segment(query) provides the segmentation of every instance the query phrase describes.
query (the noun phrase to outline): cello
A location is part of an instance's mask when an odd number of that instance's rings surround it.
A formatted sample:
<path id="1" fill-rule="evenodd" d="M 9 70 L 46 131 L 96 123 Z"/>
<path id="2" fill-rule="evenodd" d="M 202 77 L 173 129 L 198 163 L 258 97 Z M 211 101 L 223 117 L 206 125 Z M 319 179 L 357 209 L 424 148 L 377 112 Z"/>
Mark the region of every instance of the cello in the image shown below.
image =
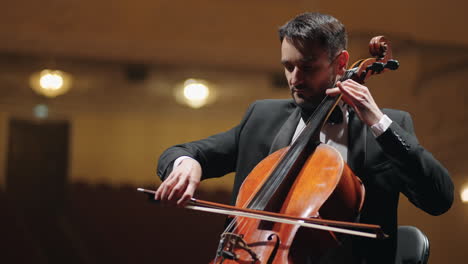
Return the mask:
<path id="1" fill-rule="evenodd" d="M 309 248 L 305 249 L 304 245 L 314 245 L 313 255 L 319 257 L 328 249 L 338 245 L 341 239 L 340 233 L 359 235 L 360 231 L 344 231 L 350 228 L 374 230 L 375 238 L 385 237 L 382 231 L 374 226 L 354 223 L 364 202 L 364 188 L 361 182 L 352 172 L 335 149 L 327 145 L 318 143 L 318 133 L 341 98 L 341 95 L 334 97 L 326 96 L 315 112 L 310 117 L 305 128 L 297 140 L 290 146 L 279 150 L 268 156 L 253 169 L 242 185 L 234 207 L 223 207 L 217 204 L 192 199 L 188 207 L 193 209 L 208 208 L 213 211 L 222 208 L 229 215 L 237 215 L 230 223 L 221 237 L 214 263 L 301 263 L 305 255 L 311 253 Z M 398 68 L 398 62 L 391 59 L 391 49 L 389 43 L 383 36 L 372 38 L 369 47 L 373 58 L 357 61 L 344 75 L 340 80 L 352 79 L 363 84 L 369 76 Z M 299 226 L 314 227 L 314 230 L 301 228 Z"/>

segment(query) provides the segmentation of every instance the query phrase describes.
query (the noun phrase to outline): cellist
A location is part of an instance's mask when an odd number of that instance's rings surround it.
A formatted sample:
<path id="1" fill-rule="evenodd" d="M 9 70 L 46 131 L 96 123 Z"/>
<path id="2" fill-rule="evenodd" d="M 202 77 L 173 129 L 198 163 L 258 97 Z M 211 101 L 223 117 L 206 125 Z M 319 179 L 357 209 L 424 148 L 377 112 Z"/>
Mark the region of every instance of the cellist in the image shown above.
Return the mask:
<path id="1" fill-rule="evenodd" d="M 414 205 L 432 215 L 440 215 L 451 207 L 453 200 L 453 184 L 448 172 L 429 152 L 420 145 L 414 133 L 412 119 L 407 112 L 390 109 L 380 109 L 367 87 L 352 80 L 338 81 L 346 70 L 349 59 L 346 30 L 342 23 L 332 16 L 318 13 L 305 13 L 295 17 L 280 28 L 281 58 L 292 99 L 276 100 L 260 100 L 251 104 L 240 123 L 230 130 L 201 140 L 174 146 L 165 151 L 160 157 L 157 172 L 163 181 L 156 193 L 155 199 L 180 205 L 185 204 L 193 195 L 200 180 L 222 176 L 231 172 L 236 173 L 233 191 L 233 203 L 244 179 L 257 163 L 274 151 L 290 144 L 296 139 L 308 118 L 325 96 L 342 94 L 342 100 L 320 132 L 320 141 L 336 148 L 353 171 L 362 181 L 366 190 L 364 205 L 359 218 L 360 222 L 380 225 L 390 237 L 382 241 L 357 238 L 351 238 L 325 255 L 319 263 L 394 263 L 396 247 L 397 210 L 399 193 L 403 193 Z"/>

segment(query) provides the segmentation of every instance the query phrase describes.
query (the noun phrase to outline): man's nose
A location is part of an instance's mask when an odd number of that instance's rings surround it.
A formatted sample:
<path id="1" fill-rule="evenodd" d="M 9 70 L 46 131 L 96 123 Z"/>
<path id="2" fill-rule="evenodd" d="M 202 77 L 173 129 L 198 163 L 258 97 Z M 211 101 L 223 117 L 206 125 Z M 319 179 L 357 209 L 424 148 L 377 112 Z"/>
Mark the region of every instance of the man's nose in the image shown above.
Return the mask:
<path id="1" fill-rule="evenodd" d="M 303 74 L 302 70 L 297 67 L 296 66 L 291 74 L 291 85 L 293 86 L 297 86 L 303 83 L 304 79 L 303 78 Z"/>

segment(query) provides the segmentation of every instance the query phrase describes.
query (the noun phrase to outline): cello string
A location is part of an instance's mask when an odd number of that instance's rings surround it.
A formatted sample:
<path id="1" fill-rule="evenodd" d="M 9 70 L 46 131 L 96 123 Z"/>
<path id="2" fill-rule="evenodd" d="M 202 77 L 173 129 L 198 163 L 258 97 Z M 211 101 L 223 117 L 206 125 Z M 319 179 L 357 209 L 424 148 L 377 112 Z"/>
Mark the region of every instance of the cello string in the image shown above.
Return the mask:
<path id="1" fill-rule="evenodd" d="M 279 184 L 283 181 L 282 177 L 275 177 L 272 183 L 266 186 L 266 189 L 261 189 L 256 198 L 256 200 L 253 205 L 254 208 L 263 210 L 263 208 L 265 205 L 265 201 L 270 199 L 267 199 L 268 194 L 270 194 L 278 188 Z M 253 220 L 249 218 L 240 218 L 238 222 L 239 224 L 238 232 L 244 231 L 246 234 L 251 233 L 252 229 L 258 228 L 255 226 L 257 225 L 247 224 Z M 325 114 L 326 108 L 328 107 L 318 108 L 318 114 Z M 289 152 L 283 152 L 279 160 L 281 161 Z M 268 177 L 273 177 L 271 176 L 273 169 L 272 167 L 267 175 L 271 175 Z M 330 99 L 324 98 L 322 102 L 324 103 Z M 300 134 L 304 133 L 305 126 L 301 130 Z M 262 235 L 258 232 L 257 232 L 257 238 Z M 280 161 L 274 169 L 276 170 L 280 163 Z M 254 196 L 252 195 L 249 199 L 250 202 Z M 268 178 L 264 182 L 260 186 L 264 185 Z M 263 205 L 259 204 L 263 202 Z M 258 239 L 254 239 L 256 242 Z M 257 208 L 260 206 L 262 208 Z M 244 228 L 247 227 L 247 229 Z M 294 145 L 294 140 L 293 143 Z"/>
<path id="2" fill-rule="evenodd" d="M 302 127 L 300 131 L 296 137 L 292 142 L 291 148 L 294 148 L 294 143 L 298 141 L 302 141 L 301 138 L 306 136 L 303 136 L 304 131 L 309 127 L 309 123 L 317 116 L 323 116 L 328 110 L 328 112 L 324 121 L 327 120 L 331 113 L 337 105 L 337 104 L 341 99 L 341 94 L 337 97 L 325 96 L 324 98 L 317 108 L 305 123 L 306 123 L 306 126 Z M 275 181 L 271 185 L 267 186 L 265 192 L 259 194 L 260 197 L 259 202 L 267 200 L 266 197 L 269 193 L 273 193 L 281 183 L 284 179 L 280 177 L 275 177 Z M 348 79 L 352 77 L 354 73 L 354 69 L 348 69 L 338 81 L 343 81 Z M 255 203 L 255 207 L 263 207 L 259 203 Z M 331 87 L 336 87 L 336 82 Z M 322 128 L 325 123 L 323 121 Z M 326 104 L 332 104 L 329 106 Z"/>
<path id="3" fill-rule="evenodd" d="M 245 234 L 250 234 L 252 230 L 256 229 L 258 224 L 251 223 L 259 220 L 247 217 L 240 217 L 236 215 L 231 221 L 225 229 L 224 232 L 225 234 L 226 232 L 233 233 L 238 235 Z M 253 199 L 255 198 L 255 194 L 259 192 L 259 188 L 261 191 L 261 186 L 263 186 L 268 179 L 268 176 L 252 193 L 243 205 L 239 207 L 246 208 L 251 208 L 251 204 Z M 254 241 L 258 241 L 260 238 L 260 232 L 257 232 L 255 237 L 250 236 L 248 240 Z M 272 166 L 265 175 L 271 175 L 276 168 L 276 166 Z M 283 151 L 279 156 L 279 160 L 283 160 L 284 156 L 287 155 L 287 151 Z"/>
<path id="4" fill-rule="evenodd" d="M 277 189 L 279 185 L 284 180 L 280 177 L 276 177 L 273 182 L 273 184 L 271 184 L 264 189 L 258 188 L 250 196 L 242 207 L 251 204 L 257 193 L 260 190 L 259 196 L 257 198 L 253 203 L 256 208 L 261 202 L 265 203 L 266 198 L 267 194 L 272 192 Z M 248 223 L 253 220 L 250 218 L 235 216 L 228 225 L 224 231 L 224 233 L 228 232 L 232 230 L 236 229 L 236 232 L 248 234 L 252 229 L 257 228 L 253 225 Z M 312 116 L 308 119 L 305 126 L 303 126 L 298 134 L 292 141 L 293 145 L 298 138 L 300 138 L 307 126 L 314 117 L 323 115 L 328 107 L 320 107 L 317 112 L 314 112 Z M 341 81 L 346 78 L 349 78 L 349 69 L 340 80 Z M 289 152 L 283 152 L 278 160 L 282 160 Z M 331 107 L 328 114 L 326 118 L 330 115 L 331 111 L 337 106 L 335 102 L 335 106 Z M 267 181 L 269 177 L 267 177 L 259 187 L 263 186 Z M 267 174 L 271 176 L 271 172 L 275 170 L 272 167 Z M 328 100 L 327 95 L 320 105 Z M 336 100 L 336 102 L 340 100 L 341 96 Z M 333 85 L 334 88 L 336 86 L 336 82 Z M 261 236 L 258 231 L 257 236 Z"/>
<path id="5" fill-rule="evenodd" d="M 320 117 L 325 115 L 325 117 L 321 124 L 320 130 L 321 130 L 329 117 L 331 113 L 335 108 L 341 99 L 342 93 L 335 98 L 331 98 L 330 96 L 325 96 L 321 103 L 319 108 L 314 111 L 312 115 L 308 119 L 306 125 L 301 128 L 298 136 L 293 139 L 293 145 L 297 140 L 307 142 L 310 140 L 306 138 L 316 132 L 303 133 L 307 130 L 312 130 L 310 129 L 318 130 L 318 128 L 311 128 L 309 125 L 314 118 Z M 268 195 L 276 191 L 280 184 L 284 181 L 284 177 L 274 177 L 270 174 L 267 175 L 271 175 L 267 179 L 273 178 L 272 182 L 266 182 L 269 184 L 265 188 L 261 189 L 257 195 L 253 205 L 254 209 L 258 209 L 263 210 L 265 203 L 269 201 Z M 343 81 L 350 78 L 353 74 L 353 70 L 347 70 L 339 80 L 339 81 Z M 289 174 L 288 169 L 284 168 L 278 173 L 284 173 Z M 251 225 L 248 225 L 248 229 L 255 228 Z M 290 153 L 289 151 L 281 156 L 283 157 Z M 333 87 L 336 87 L 336 81 L 333 85 Z M 240 221 L 245 223 L 248 221 L 242 221 L 243 217 Z M 306 139 L 301 140 L 302 137 Z M 244 229 L 242 226 L 240 230 Z M 258 236 L 261 235 L 257 232 Z M 252 200 L 252 197 L 248 200 Z M 263 203 L 263 206 L 259 206 Z M 280 160 L 283 161 L 282 157 Z M 281 162 L 277 165 L 281 164 Z"/>
<path id="6" fill-rule="evenodd" d="M 274 191 L 283 180 L 281 177 L 274 179 L 273 183 L 266 187 L 266 191 L 260 192 L 256 202 L 255 203 L 254 207 L 258 207 L 259 203 L 266 200 L 266 195 Z M 320 107 L 307 121 L 306 126 L 303 126 L 297 136 L 292 140 L 292 145 L 299 138 L 307 127 L 307 124 L 316 116 L 320 116 L 325 114 L 327 107 Z M 329 112 L 325 120 L 326 120 L 332 111 L 336 106 L 337 102 L 341 99 L 341 95 L 333 102 L 334 106 L 329 109 Z M 331 99 L 327 95 L 322 101 L 322 103 L 318 106 L 326 105 L 327 101 Z M 340 77 L 340 81 L 344 79 L 349 77 L 348 70 L 341 79 Z M 287 153 L 283 153 L 280 160 L 282 160 Z M 243 221 L 241 220 L 237 223 L 244 222 L 246 225 L 248 221 Z M 243 230 L 242 223 L 238 230 Z M 253 198 L 253 196 L 252 195 L 249 199 L 250 202 Z M 333 85 L 334 88 L 336 86 L 336 82 Z M 271 171 L 266 175 L 271 175 Z M 259 208 L 254 208 L 257 209 Z M 248 225 L 251 226 L 253 225 Z"/>
<path id="7" fill-rule="evenodd" d="M 334 101 L 334 97 L 326 95 L 316 109 L 312 114 L 306 121 L 306 126 L 302 127 L 300 131 L 299 136 L 296 137 L 291 146 L 291 149 L 295 149 L 296 142 L 307 141 L 309 139 L 302 139 L 308 135 L 303 134 L 305 130 L 311 130 L 309 125 L 311 121 L 318 116 L 323 116 L 328 111 L 325 121 L 327 119 L 332 111 L 336 106 L 337 102 L 342 98 L 339 95 Z M 269 186 L 267 186 L 267 190 L 263 193 L 263 197 L 261 197 L 260 201 L 264 200 L 268 200 L 264 196 L 270 193 L 273 193 L 283 180 L 283 177 L 275 177 L 275 181 Z M 351 76 L 347 70 L 340 80 L 341 81 Z M 336 88 L 336 81 L 332 86 Z M 289 150 L 288 153 L 289 155 Z"/>
<path id="8" fill-rule="evenodd" d="M 254 206 L 252 207 L 257 207 L 263 201 L 265 201 L 268 193 L 276 190 L 283 180 L 281 177 L 275 177 L 272 184 L 268 185 L 266 189 L 260 189 L 259 196 L 255 197 L 257 193 L 259 188 L 250 196 L 242 207 L 245 207 L 246 204 L 251 204 L 254 198 L 257 200 L 253 202 Z M 252 218 L 235 216 L 228 225 L 225 230 L 225 233 L 236 228 L 233 226 L 237 225 L 236 229 L 239 234 L 245 231 L 245 234 L 249 234 L 252 229 L 257 228 L 253 225 L 248 223 L 253 220 Z M 307 126 L 310 122 L 315 116 L 322 116 L 325 112 L 327 108 L 329 108 L 329 112 L 323 122 L 322 127 L 332 111 L 336 107 L 336 103 L 341 99 L 341 94 L 336 100 L 332 107 L 323 107 L 319 108 L 317 112 L 314 112 L 312 116 L 307 120 L 306 126 L 303 126 L 298 134 L 292 141 L 293 143 L 299 138 L 300 138 Z M 347 70 L 340 80 L 341 81 L 348 78 L 352 75 L 350 71 L 351 70 Z M 271 176 L 272 167 L 266 175 L 270 175 L 259 186 L 263 186 Z M 284 156 L 286 156 L 289 152 L 283 152 L 278 160 L 283 160 Z M 326 103 L 328 95 L 327 95 L 321 103 Z M 257 232 L 257 238 L 260 236 L 260 232 Z M 254 241 L 258 241 L 258 239 L 252 239 Z M 336 81 L 333 86 L 334 88 L 336 85 Z M 215 258 L 215 264 L 217 259 Z"/>
<path id="9" fill-rule="evenodd" d="M 258 198 L 254 206 L 256 210 L 257 209 L 262 210 L 265 205 L 260 203 L 266 203 L 269 199 L 268 196 L 275 192 L 283 181 L 285 176 L 289 174 L 289 170 L 287 168 L 288 165 L 282 163 L 282 160 L 275 169 L 277 169 L 280 171 L 275 171 L 274 174 L 279 176 L 270 176 L 272 180 L 269 185 L 265 186 L 263 192 L 258 194 Z M 285 159 L 291 160 L 291 159 L 295 160 L 295 158 L 290 155 L 297 156 L 300 151 L 306 146 L 299 145 L 309 141 L 303 138 L 307 136 L 311 133 L 304 133 L 306 132 L 310 132 L 310 120 L 314 118 L 318 115 L 324 115 L 327 107 L 322 106 L 331 98 L 327 96 L 321 101 L 320 106 L 307 121 L 307 125 L 303 128 L 302 127 L 301 133 L 297 140 L 291 145 L 290 149 L 286 155 L 289 155 L 290 157 Z"/>
<path id="10" fill-rule="evenodd" d="M 277 178 L 262 191 L 261 189 L 257 188 L 252 194 L 249 198 L 246 203 L 247 204 L 251 203 L 256 193 L 258 196 L 256 201 L 254 201 L 253 206 L 256 209 L 260 209 L 257 207 L 264 207 L 264 205 L 260 205 L 261 202 L 266 203 L 264 202 L 268 199 L 265 197 L 275 191 L 280 183 L 284 180 L 280 177 L 275 177 Z M 247 221 L 243 218 L 239 219 L 239 221 L 237 217 L 231 223 L 237 222 L 239 224 L 238 228 L 239 232 L 243 230 L 245 225 L 252 226 L 247 224 L 250 220 Z M 318 114 L 314 112 L 314 116 L 319 115 L 323 115 L 327 107 L 321 107 L 318 109 Z M 303 133 L 307 126 L 302 127 L 299 134 L 295 139 L 299 138 L 302 133 Z M 283 152 L 279 158 L 280 162 L 289 152 Z M 279 163 L 278 165 L 270 169 L 266 175 L 271 175 L 272 171 L 278 167 Z M 329 98 L 325 97 L 320 105 L 323 105 Z M 264 185 L 268 179 L 267 177 L 259 187 Z M 311 116 L 307 121 L 308 124 L 313 117 Z M 228 228 L 232 228 L 232 225 L 229 225 Z M 294 144 L 295 140 L 291 142 Z"/>
<path id="11" fill-rule="evenodd" d="M 225 231 L 233 227 L 234 224 L 237 224 L 236 230 L 237 228 L 238 232 L 244 231 L 242 232 L 247 233 L 251 230 L 245 229 L 245 228 L 253 225 L 249 225 L 249 219 L 244 217 L 240 217 L 240 218 L 236 216 L 231 222 L 225 230 Z M 243 205 L 239 207 L 246 208 L 250 208 L 249 206 L 252 202 L 252 201 L 259 190 L 265 183 L 268 179 L 268 178 L 269 177 L 265 178 L 261 184 L 259 184 L 256 190 L 252 192 L 252 193 Z M 271 175 L 272 173 L 276 168 L 276 166 L 272 166 L 265 175 Z M 283 160 L 284 156 L 288 153 L 285 151 L 279 156 L 278 160 Z"/>
<path id="12" fill-rule="evenodd" d="M 341 82 L 351 78 L 354 72 L 354 70 L 353 69 L 350 69 L 346 70 L 342 77 L 335 81 L 332 86 L 331 88 L 336 87 L 336 83 L 339 81 Z M 315 112 L 306 120 L 304 120 L 306 125 L 306 126 L 302 127 L 300 131 L 295 138 L 292 139 L 292 142 L 295 142 L 300 136 L 307 126 L 307 124 L 312 120 L 315 113 Z M 329 96 L 325 96 L 321 103 L 319 105 L 320 108 L 317 108 L 318 111 L 323 111 L 318 113 L 320 114 L 319 115 L 323 114 L 324 109 L 321 107 L 320 106 L 325 103 L 326 100 L 328 100 L 327 97 Z M 339 54 L 333 60 L 333 61 L 337 58 Z M 334 108 L 330 110 L 330 114 L 332 110 L 333 111 Z"/>

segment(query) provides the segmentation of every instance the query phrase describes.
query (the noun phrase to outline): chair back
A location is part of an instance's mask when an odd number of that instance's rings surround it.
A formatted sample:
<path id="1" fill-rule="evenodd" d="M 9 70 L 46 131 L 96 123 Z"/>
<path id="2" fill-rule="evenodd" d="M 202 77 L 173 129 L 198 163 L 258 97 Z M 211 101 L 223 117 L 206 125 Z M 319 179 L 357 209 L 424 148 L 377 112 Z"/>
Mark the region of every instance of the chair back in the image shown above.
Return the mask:
<path id="1" fill-rule="evenodd" d="M 428 260 L 430 249 L 428 238 L 426 236 L 422 231 L 417 228 L 413 226 L 398 226 L 398 239 L 397 246 L 396 259 L 395 264 L 426 264 Z"/>

